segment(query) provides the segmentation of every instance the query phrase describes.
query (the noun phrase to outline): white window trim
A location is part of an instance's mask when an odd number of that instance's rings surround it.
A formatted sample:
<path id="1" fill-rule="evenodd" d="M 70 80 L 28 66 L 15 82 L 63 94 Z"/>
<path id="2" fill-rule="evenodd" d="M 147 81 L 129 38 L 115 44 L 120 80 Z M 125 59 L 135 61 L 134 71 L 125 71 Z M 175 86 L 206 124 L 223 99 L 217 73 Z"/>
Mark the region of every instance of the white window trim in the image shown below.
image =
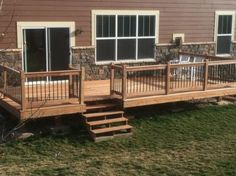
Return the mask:
<path id="1" fill-rule="evenodd" d="M 226 57 L 231 55 L 229 54 L 217 54 L 217 37 L 220 36 L 231 36 L 231 40 L 232 42 L 234 41 L 235 33 L 235 11 L 219 11 L 221 10 L 215 12 L 215 24 L 214 37 L 214 41 L 216 44 L 216 55 L 219 56 Z M 222 15 L 232 15 L 232 31 L 231 29 L 232 33 L 230 34 L 218 34 L 218 28 L 219 16 Z"/>
<path id="2" fill-rule="evenodd" d="M 154 10 L 92 10 L 92 45 L 95 46 L 95 51 L 96 49 L 96 16 L 99 15 L 141 15 L 153 15 L 156 17 L 155 20 L 155 36 L 139 37 L 137 38 L 154 38 L 155 40 L 155 45 L 159 43 L 159 16 L 160 12 L 158 10 L 152 11 Z M 97 61 L 96 50 L 95 52 L 95 63 L 98 65 L 113 63 L 120 63 L 139 62 L 152 62 L 156 60 L 154 58 L 140 59 L 131 60 L 127 60 L 105 61 Z M 117 37 L 117 32 L 115 38 L 122 39 L 132 39 L 132 38 L 136 39 L 137 37 L 138 36 L 132 37 Z M 105 39 L 109 39 L 109 36 L 108 38 L 104 38 Z M 102 38 L 97 39 L 99 40 L 100 39 L 101 40 Z M 138 52 L 137 49 L 136 52 Z M 116 22 L 117 24 L 117 19 Z M 112 39 L 114 38 L 113 36 Z M 155 58 L 155 53 L 154 56 Z"/>
<path id="3" fill-rule="evenodd" d="M 17 46 L 18 48 L 22 48 L 23 40 L 23 29 L 27 29 L 27 28 L 31 29 L 36 28 L 49 28 L 51 27 L 56 28 L 60 28 L 64 27 L 69 28 L 70 32 L 70 47 L 74 47 L 75 45 L 75 22 L 69 21 L 64 22 L 60 22 L 46 21 L 47 22 L 42 21 L 38 22 L 27 21 L 21 21 L 17 22 Z"/>

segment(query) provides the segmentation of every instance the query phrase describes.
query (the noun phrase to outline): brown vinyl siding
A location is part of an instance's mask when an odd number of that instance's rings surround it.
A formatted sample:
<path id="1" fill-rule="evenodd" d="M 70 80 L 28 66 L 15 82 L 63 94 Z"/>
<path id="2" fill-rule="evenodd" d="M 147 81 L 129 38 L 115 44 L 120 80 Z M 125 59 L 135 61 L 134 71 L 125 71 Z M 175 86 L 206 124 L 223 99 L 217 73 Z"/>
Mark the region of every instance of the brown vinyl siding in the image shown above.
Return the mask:
<path id="1" fill-rule="evenodd" d="M 185 33 L 185 42 L 210 42 L 214 40 L 215 10 L 236 10 L 236 1 L 234 0 L 170 0 L 90 0 L 23 0 L 19 1 L 15 0 L 7 0 L 9 1 L 4 1 L 3 10 L 0 14 L 0 33 L 7 31 L 5 38 L 0 38 L 0 48 L 16 48 L 16 38 L 17 34 L 16 21 L 76 21 L 76 28 L 81 28 L 84 32 L 76 37 L 76 46 L 91 46 L 91 10 L 95 9 L 100 10 L 106 9 L 110 10 L 114 9 L 119 10 L 160 10 L 160 16 L 159 43 L 170 43 L 173 33 Z"/>

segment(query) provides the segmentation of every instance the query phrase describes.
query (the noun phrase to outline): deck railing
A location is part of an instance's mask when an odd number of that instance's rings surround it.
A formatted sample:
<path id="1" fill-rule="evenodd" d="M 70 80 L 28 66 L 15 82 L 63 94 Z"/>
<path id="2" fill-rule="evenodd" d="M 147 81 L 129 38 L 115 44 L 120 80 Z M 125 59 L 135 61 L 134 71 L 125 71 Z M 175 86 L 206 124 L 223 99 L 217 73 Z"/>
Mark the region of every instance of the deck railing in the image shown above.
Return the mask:
<path id="1" fill-rule="evenodd" d="M 219 61 L 209 62 L 208 67 L 208 87 L 209 89 L 218 88 L 223 88 L 229 86 L 235 85 L 236 81 L 236 62 L 235 60 L 233 61 Z"/>
<path id="2" fill-rule="evenodd" d="M 83 103 L 83 95 L 82 90 L 84 89 L 82 83 L 83 82 L 82 77 L 82 71 L 78 70 L 65 70 L 63 71 L 38 72 L 26 73 L 24 74 L 26 83 L 24 89 L 25 87 L 25 99 L 28 106 L 33 106 L 41 105 L 44 103 L 50 104 L 51 103 L 56 104 L 54 103 L 74 102 L 78 102 Z"/>
<path id="3" fill-rule="evenodd" d="M 79 102 L 80 104 L 84 104 L 84 68 L 80 69 L 81 70 L 73 69 L 60 71 L 40 72 L 32 72 L 28 73 L 20 72 L 5 66 L 1 65 L 0 68 L 1 74 L 0 81 L 0 91 L 4 97 L 5 96 L 11 99 L 20 105 L 22 110 L 30 108 L 34 108 L 44 106 L 45 104 L 50 105 L 50 104 L 54 105 L 59 104 Z"/>
<path id="4" fill-rule="evenodd" d="M 21 88 L 22 82 L 21 78 L 23 74 L 23 72 L 20 72 L 9 67 L 4 65 L 0 65 L 0 74 L 1 72 L 0 79 L 0 91 L 3 97 L 6 96 L 10 98 L 16 102 L 20 104 L 21 104 L 22 100 L 22 92 Z"/>
<path id="5" fill-rule="evenodd" d="M 111 65 L 111 81 L 110 85 L 111 85 L 110 91 L 111 89 L 111 94 L 115 93 L 113 94 L 123 95 L 123 89 L 122 84 L 123 86 L 122 80 L 124 80 L 123 77 L 125 74 L 124 67 L 116 65 Z"/>
<path id="6" fill-rule="evenodd" d="M 230 86 L 236 85 L 236 60 L 227 60 L 224 58 L 220 61 L 211 61 L 216 59 L 216 57 L 207 56 L 208 59 L 203 62 L 196 63 L 178 64 L 163 64 L 159 65 L 137 66 L 131 66 L 121 65 L 117 66 L 113 65 L 111 67 L 111 94 L 115 94 L 121 96 L 123 100 L 130 98 L 146 96 L 163 95 L 185 92 L 198 91 L 205 91 L 209 89 L 213 89 L 226 88 Z"/>

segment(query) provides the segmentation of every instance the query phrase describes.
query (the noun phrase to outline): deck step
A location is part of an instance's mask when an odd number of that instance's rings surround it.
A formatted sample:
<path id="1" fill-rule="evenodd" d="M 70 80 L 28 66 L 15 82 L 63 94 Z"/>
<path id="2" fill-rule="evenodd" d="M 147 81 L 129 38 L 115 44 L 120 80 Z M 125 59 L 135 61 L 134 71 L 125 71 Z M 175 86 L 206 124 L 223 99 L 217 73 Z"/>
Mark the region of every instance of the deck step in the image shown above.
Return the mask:
<path id="1" fill-rule="evenodd" d="M 116 104 L 108 103 L 106 104 L 99 104 L 95 105 L 97 104 L 93 105 L 88 105 L 86 108 L 87 112 L 89 110 L 104 109 L 107 108 L 111 108 L 116 107 Z"/>
<path id="2" fill-rule="evenodd" d="M 127 118 L 121 117 L 122 118 L 117 118 L 111 119 L 101 120 L 89 122 L 85 122 L 90 126 L 94 126 L 103 125 L 115 123 L 123 122 L 127 122 L 129 120 Z"/>
<path id="3" fill-rule="evenodd" d="M 91 113 L 87 113 L 82 115 L 86 118 L 93 118 L 107 116 L 115 115 L 122 114 L 122 116 L 124 112 L 122 111 L 107 111 L 109 112 L 105 112 Z"/>
<path id="4" fill-rule="evenodd" d="M 132 126 L 128 125 L 123 125 L 121 126 L 111 127 L 99 129 L 91 130 L 92 133 L 96 135 L 96 134 L 100 134 L 105 133 L 118 131 L 125 130 L 131 130 L 132 128 Z"/>

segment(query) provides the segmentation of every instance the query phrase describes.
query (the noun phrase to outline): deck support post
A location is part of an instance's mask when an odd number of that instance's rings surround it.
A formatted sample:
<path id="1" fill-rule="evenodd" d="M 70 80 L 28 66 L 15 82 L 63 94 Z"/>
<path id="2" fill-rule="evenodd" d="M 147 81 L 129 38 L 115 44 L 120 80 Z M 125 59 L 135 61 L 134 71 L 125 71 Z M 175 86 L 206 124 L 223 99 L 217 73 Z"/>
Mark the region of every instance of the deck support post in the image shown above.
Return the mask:
<path id="1" fill-rule="evenodd" d="M 21 82 L 21 109 L 23 112 L 26 108 L 26 104 L 25 89 L 25 76 L 24 71 L 22 71 L 20 72 Z"/>
<path id="2" fill-rule="evenodd" d="M 80 77 L 80 84 L 79 88 L 80 86 L 79 93 L 79 98 L 80 104 L 84 104 L 84 87 L 85 73 L 85 68 L 81 66 L 80 73 L 81 74 Z"/>
<path id="3" fill-rule="evenodd" d="M 205 69 L 204 74 L 204 80 L 203 91 L 206 91 L 208 86 L 207 87 L 208 83 L 208 72 L 209 68 L 208 63 L 209 62 L 208 59 L 206 59 L 205 62 L 205 67 L 204 71 Z M 207 56 L 205 57 L 207 58 Z"/>
<path id="4" fill-rule="evenodd" d="M 113 62 L 111 65 L 110 72 L 111 76 L 110 74 L 110 95 L 112 96 L 114 93 L 114 66 L 113 68 L 114 64 Z"/>
<path id="5" fill-rule="evenodd" d="M 74 93 L 73 88 L 73 77 L 70 73 L 69 78 L 69 85 L 68 83 L 69 87 L 68 91 L 69 89 L 69 98 L 73 97 L 73 91 Z"/>
<path id="6" fill-rule="evenodd" d="M 170 94 L 169 93 L 170 87 L 170 76 L 171 66 L 170 62 L 168 62 L 166 70 L 166 95 Z"/>
<path id="7" fill-rule="evenodd" d="M 5 98 L 5 95 L 7 87 L 7 72 L 5 68 L 2 70 L 4 70 L 3 73 L 4 85 L 3 89 L 4 95 L 3 93 L 3 98 Z"/>
<path id="8" fill-rule="evenodd" d="M 127 87 L 126 83 L 127 77 L 127 66 L 126 65 L 122 65 L 123 74 L 122 77 L 122 97 L 124 101 L 127 97 Z"/>

